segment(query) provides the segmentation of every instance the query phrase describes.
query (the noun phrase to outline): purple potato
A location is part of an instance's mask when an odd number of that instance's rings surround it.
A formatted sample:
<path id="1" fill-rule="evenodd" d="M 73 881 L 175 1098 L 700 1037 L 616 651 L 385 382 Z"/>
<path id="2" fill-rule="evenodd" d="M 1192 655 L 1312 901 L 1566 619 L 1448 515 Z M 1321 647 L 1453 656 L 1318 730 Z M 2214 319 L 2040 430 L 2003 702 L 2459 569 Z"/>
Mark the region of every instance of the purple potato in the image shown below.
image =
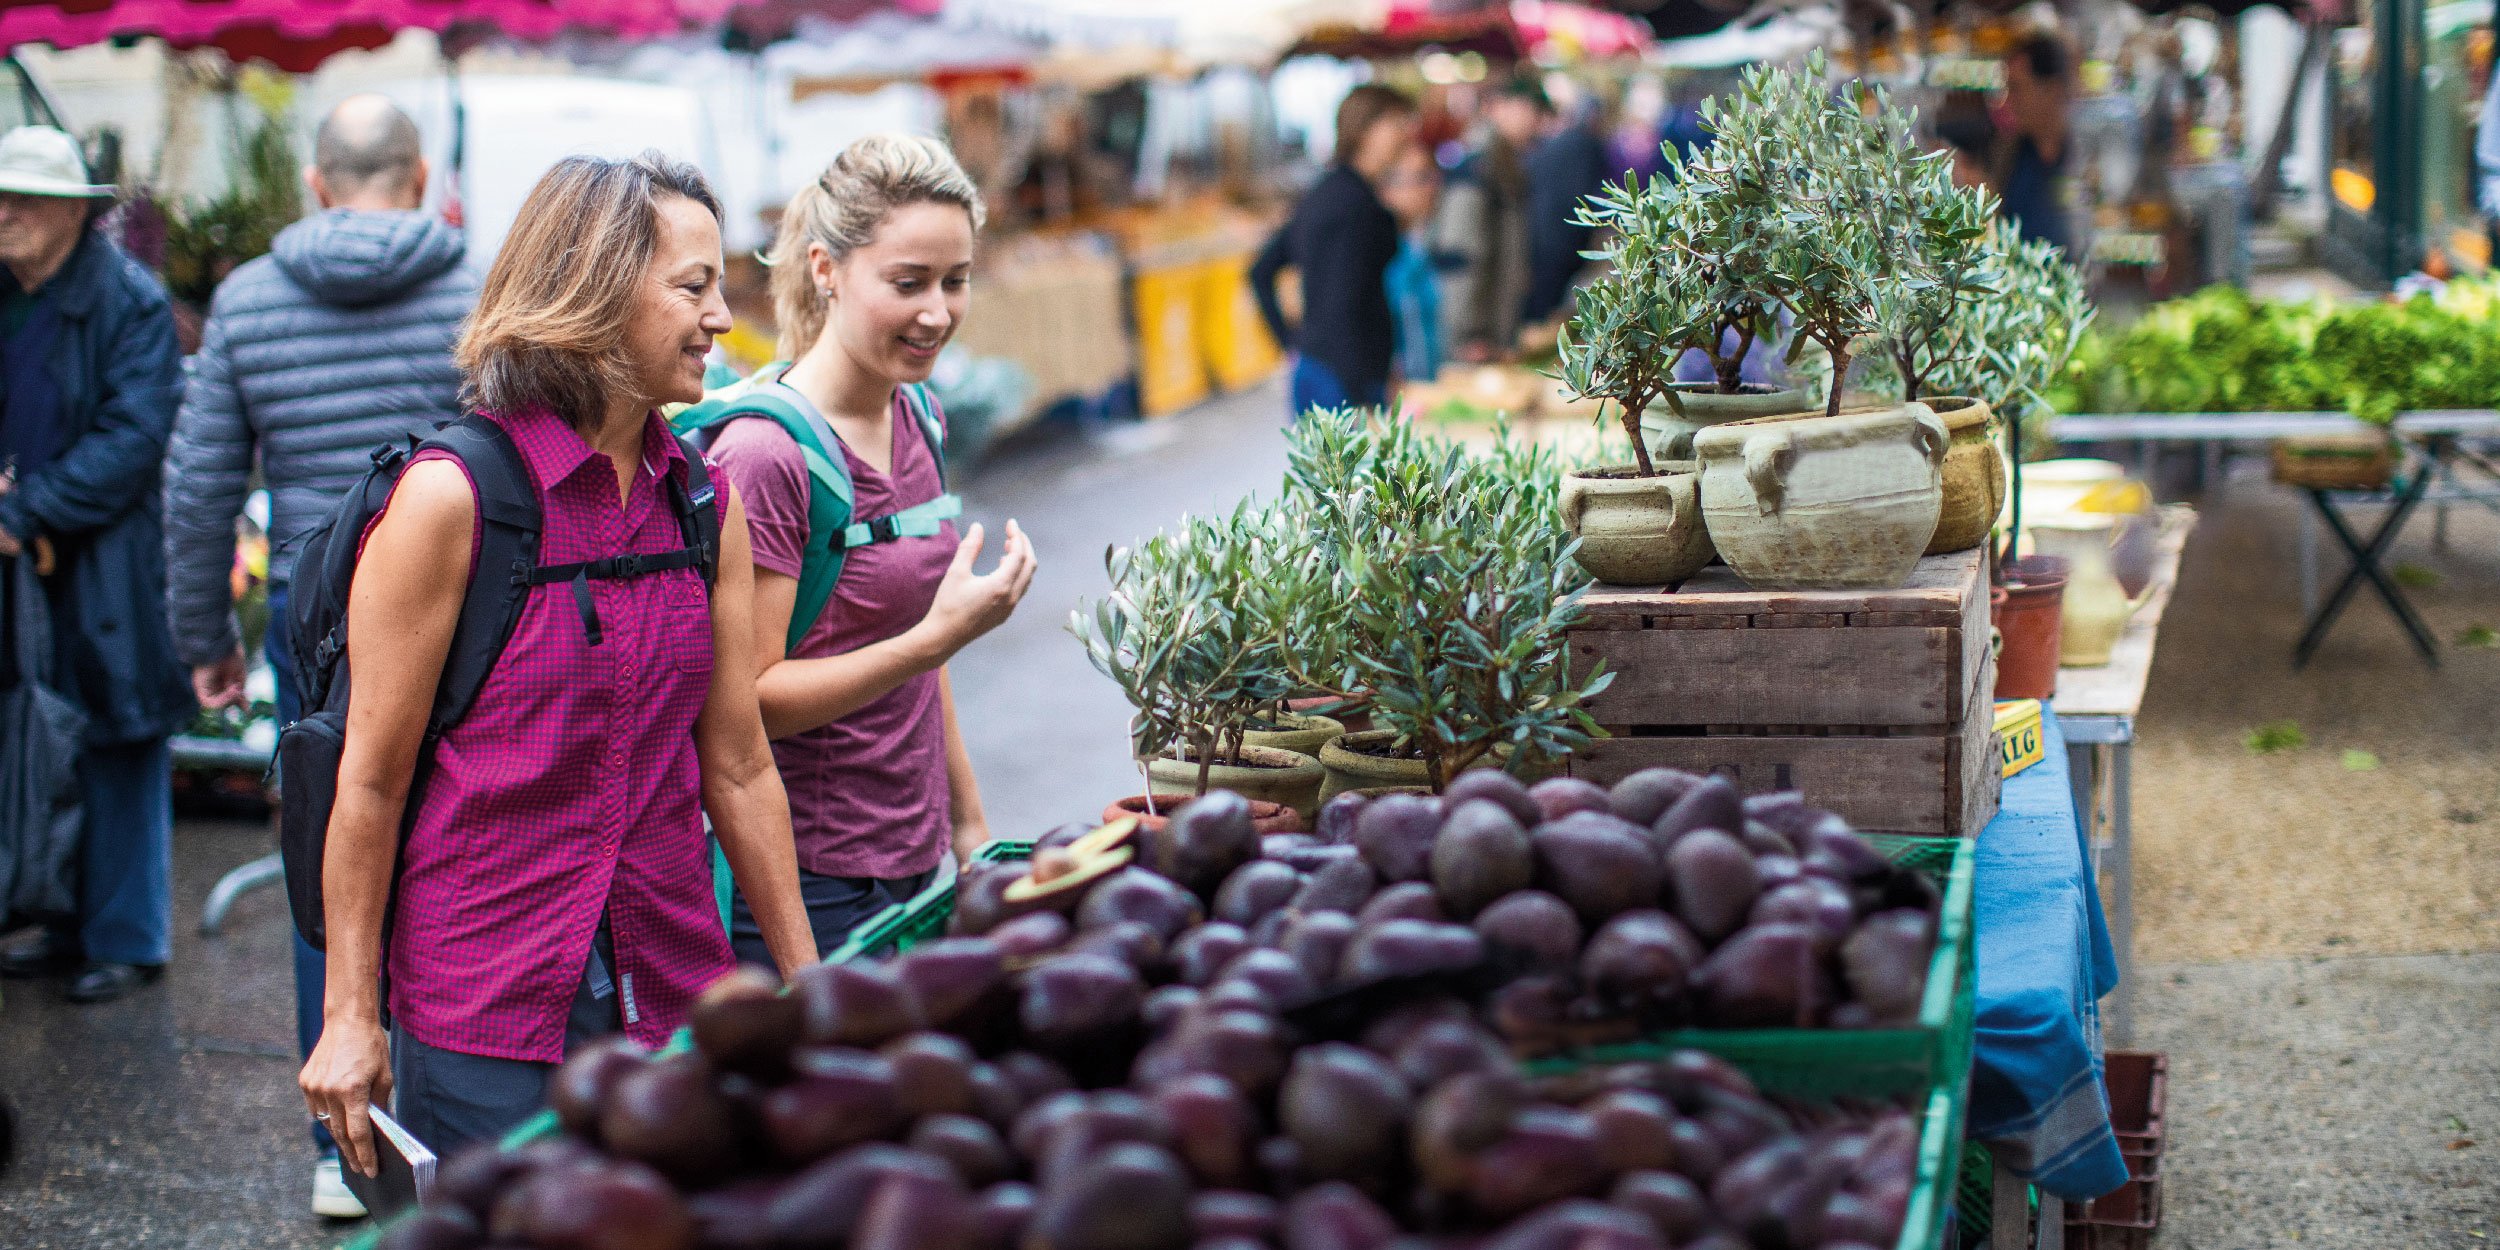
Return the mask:
<path id="1" fill-rule="evenodd" d="M 1027 972 L 1018 1014 L 1025 1034 L 1046 1049 L 1061 1053 L 1099 1045 L 1122 1034 L 1132 1024 L 1147 991 L 1135 968 L 1119 960 L 1099 954 L 1065 954 L 1051 959 Z"/>
<path id="2" fill-rule="evenodd" d="M 1153 1146 L 1131 1143 L 1115 1146 L 1076 1168 L 1061 1186 L 1045 1187 L 1024 1241 L 1026 1250 L 1185 1250 L 1193 1240 L 1188 1208 L 1191 1190 L 1186 1171 L 1170 1153 Z"/>
<path id="3" fill-rule="evenodd" d="M 1611 813 L 1610 798 L 1606 790 L 1584 779 L 1565 777 L 1557 777 L 1542 781 L 1529 788 L 1528 793 L 1538 809 L 1538 823 L 1551 823 L 1581 811 Z"/>
<path id="4" fill-rule="evenodd" d="M 1124 922 L 1145 924 L 1165 943 L 1203 918 L 1197 898 L 1174 880 L 1142 868 L 1130 867 L 1103 879 L 1091 887 L 1077 910 L 1074 921 L 1080 930 L 1093 930 Z"/>
<path id="5" fill-rule="evenodd" d="M 1383 883 L 1424 880 L 1428 875 L 1433 842 L 1441 822 L 1441 802 L 1425 795 L 1394 793 L 1379 797 L 1363 810 L 1355 824 L 1351 840 Z"/>
<path id="6" fill-rule="evenodd" d="M 1614 1173 L 1666 1170 L 1674 1166 L 1675 1156 L 1670 1134 L 1676 1119 L 1672 1106 L 1655 1094 L 1637 1089 L 1613 1090 L 1580 1106 L 1595 1130 L 1599 1159 Z"/>
<path id="7" fill-rule="evenodd" d="M 1358 925 L 1352 916 L 1338 911 L 1320 911 L 1297 916 L 1286 925 L 1280 936 L 1278 949 L 1295 959 L 1316 986 L 1325 988 L 1335 983 L 1341 961 L 1356 936 Z"/>
<path id="8" fill-rule="evenodd" d="M 1924 912 L 1903 909 L 1880 912 L 1870 917 L 1840 945 L 1843 975 L 1852 995 L 1881 1023 L 1914 1023 L 1924 995 L 1926 975 L 1933 948 L 1930 919 Z"/>
<path id="9" fill-rule="evenodd" d="M 1635 1212 L 1650 1221 L 1667 1245 L 1682 1245 L 1707 1229 L 1710 1218 L 1709 1204 L 1700 1189 L 1684 1176 L 1662 1170 L 1634 1171 L 1619 1178 L 1608 1199 L 1612 1205 Z"/>
<path id="10" fill-rule="evenodd" d="M 1214 915 L 1217 919 L 1246 928 L 1268 914 L 1285 906 L 1302 886 L 1301 875 L 1284 864 L 1261 860 L 1243 865 L 1224 881 L 1214 900 Z"/>
<path id="11" fill-rule="evenodd" d="M 1472 927 L 1485 941 L 1490 959 L 1505 972 L 1553 972 L 1573 967 L 1581 951 L 1583 932 L 1580 921 L 1569 905 L 1551 894 L 1531 889 L 1508 893 L 1476 914 Z"/>
<path id="12" fill-rule="evenodd" d="M 1688 976 L 1704 957 L 1700 943 L 1675 918 L 1653 908 L 1622 912 L 1597 930 L 1583 953 L 1579 964 L 1582 980 L 1604 1001 L 1621 1009 L 1645 1011 L 1681 1002 Z"/>
<path id="13" fill-rule="evenodd" d="M 967 1115 L 936 1114 L 925 1116 L 913 1125 L 905 1143 L 908 1147 L 946 1162 L 966 1186 L 977 1189 L 1014 1178 L 1019 1163 L 998 1131 L 986 1122 Z"/>
<path id="14" fill-rule="evenodd" d="M 1498 1039 L 1468 1019 L 1444 1019 L 1429 1023 L 1411 1033 L 1392 1053 L 1393 1064 L 1412 1089 L 1421 1093 L 1463 1073 L 1501 1069 L 1510 1062 Z"/>
<path id="15" fill-rule="evenodd" d="M 1371 801 L 1370 796 L 1356 792 L 1347 792 L 1331 797 L 1322 804 L 1313 824 L 1318 841 L 1330 844 L 1346 844 L 1351 842 L 1353 832 L 1360 817 Z"/>
<path id="16" fill-rule="evenodd" d="M 1768 891 L 1756 899 L 1747 916 L 1747 923 L 1756 925 L 1780 922 L 1802 923 L 1815 930 L 1825 950 L 1836 949 L 1858 925 L 1848 890 L 1827 878 L 1808 876 Z"/>
<path id="17" fill-rule="evenodd" d="M 1356 933 L 1344 952 L 1337 973 L 1337 983 L 1359 985 L 1390 979 L 1462 971 L 1482 961 L 1485 944 L 1469 927 L 1401 919 L 1386 921 Z"/>
<path id="18" fill-rule="evenodd" d="M 1384 1250 L 1399 1233 L 1393 1219 L 1361 1191 L 1348 1184 L 1331 1182 L 1318 1185 L 1295 1195 L 1284 1209 L 1282 1221 L 1283 1243 L 1287 1250 Z"/>
<path id="19" fill-rule="evenodd" d="M 972 1215 L 975 1250 L 1014 1250 L 1020 1243 L 1037 1204 L 1037 1197 L 1031 1186 L 1022 1182 L 1009 1181 L 993 1185 L 981 1192 L 975 1200 Z"/>
<path id="20" fill-rule="evenodd" d="M 1386 920 L 1402 919 L 1439 924 L 1447 920 L 1432 884 L 1416 881 L 1388 886 L 1374 895 L 1354 917 L 1358 927 L 1367 928 Z"/>
<path id="21" fill-rule="evenodd" d="M 1759 878 L 1752 854 L 1727 833 L 1703 828 L 1681 838 L 1666 858 L 1676 914 L 1705 942 L 1717 942 L 1741 926 L 1759 890 Z"/>
<path id="22" fill-rule="evenodd" d="M 1472 918 L 1486 906 L 1505 895 L 1529 886 L 1535 878 L 1536 860 L 1534 844 L 1527 831 L 1505 806 L 1480 798 L 1459 804 L 1452 808 L 1433 845 L 1429 863 L 1432 881 L 1444 906 L 1456 917 Z"/>
<path id="23" fill-rule="evenodd" d="M 1400 1157 L 1413 1104 L 1404 1081 L 1383 1059 L 1361 1048 L 1340 1043 L 1320 1043 L 1295 1054 L 1277 1098 L 1277 1122 L 1298 1146 L 1303 1169 L 1318 1178 L 1374 1183 L 1383 1182 Z"/>
<path id="24" fill-rule="evenodd" d="M 909 1174 L 944 1184 L 953 1180 L 952 1170 L 938 1159 L 886 1143 L 869 1143 L 819 1162 L 794 1176 L 772 1196 L 766 1214 L 778 1246 L 837 1247 L 848 1243 L 879 1183 L 895 1174 Z"/>
<path id="25" fill-rule="evenodd" d="M 1320 983 L 1293 957 L 1280 950 L 1252 949 L 1236 957 L 1218 977 L 1217 988 L 1230 981 L 1245 981 L 1263 994 L 1272 1011 L 1307 1002 L 1317 994 Z"/>
<path id="26" fill-rule="evenodd" d="M 1001 924 L 990 929 L 985 936 L 998 943 L 1005 957 L 1012 960 L 1030 960 L 1057 949 L 1068 941 L 1074 931 L 1068 919 L 1053 911 L 1038 911 Z"/>
<path id="27" fill-rule="evenodd" d="M 1372 896 L 1377 884 L 1376 875 L 1364 857 L 1334 859 L 1311 873 L 1287 905 L 1290 910 L 1304 914 L 1322 911 L 1337 911 L 1352 915 Z"/>
<path id="28" fill-rule="evenodd" d="M 943 1113 L 972 1114 L 979 1109 L 972 1083 L 978 1057 L 961 1039 L 945 1034 L 923 1032 L 897 1039 L 878 1052 L 891 1066 L 898 1105 L 910 1117 Z"/>
<path id="29" fill-rule="evenodd" d="M 1140 1016 L 1150 1035 L 1160 1037 L 1179 1025 L 1183 1017 L 1198 1007 L 1204 998 L 1203 992 L 1194 985 L 1178 984 L 1160 987 L 1149 992 L 1141 1004 Z"/>
<path id="30" fill-rule="evenodd" d="M 1191 801 L 1159 829 L 1142 830 L 1139 862 L 1199 898 L 1209 900 L 1231 872 L 1261 855 L 1262 843 L 1252 821 L 1250 801 L 1230 791 L 1217 791 Z"/>
<path id="31" fill-rule="evenodd" d="M 1704 779 L 1698 775 L 1666 767 L 1654 767 L 1636 772 L 1616 784 L 1609 793 L 1609 808 L 1616 816 L 1648 829 L 1678 800 Z"/>
<path id="32" fill-rule="evenodd" d="M 1215 1188 L 1239 1188 L 1255 1183 L 1255 1153 L 1260 1137 L 1259 1114 L 1235 1085 L 1213 1074 L 1195 1074 L 1157 1084 L 1148 1097 L 1171 1127 L 1176 1152 L 1200 1185 Z"/>
<path id="33" fill-rule="evenodd" d="M 1804 925 L 1783 922 L 1744 928 L 1716 949 L 1696 972 L 1693 981 L 1700 992 L 1702 1021 L 1714 1027 L 1810 1027 L 1834 996 L 1818 953 L 1815 932 Z"/>
<path id="34" fill-rule="evenodd" d="M 1474 800 L 1490 801 L 1506 810 L 1522 828 L 1532 827 L 1546 818 L 1527 787 L 1506 773 L 1491 769 L 1472 769 L 1463 772 L 1444 788 L 1442 797 L 1444 812 L 1454 813 L 1459 806 Z"/>
<path id="35" fill-rule="evenodd" d="M 1596 1130 L 1589 1118 L 1575 1110 L 1535 1104 L 1515 1114 L 1508 1132 L 1477 1155 L 1467 1195 L 1471 1205 L 1491 1219 L 1512 1219 L 1549 1203 L 1602 1192 L 1612 1176 L 1600 1156 Z"/>
<path id="36" fill-rule="evenodd" d="M 1190 1200 L 1189 1211 L 1192 1225 L 1201 1247 L 1209 1240 L 1224 1238 L 1246 1239 L 1252 1244 L 1262 1244 L 1274 1237 L 1280 1225 L 1281 1209 L 1276 1200 L 1265 1195 L 1241 1190 L 1201 1190 Z"/>
<path id="37" fill-rule="evenodd" d="M 1212 983 L 1226 965 L 1252 947 L 1248 933 L 1238 925 L 1222 921 L 1211 921 L 1194 927 L 1181 935 L 1171 948 L 1171 964 L 1182 982 L 1191 987 L 1203 987 Z"/>
<path id="38" fill-rule="evenodd" d="M 909 991 L 890 965 L 879 963 L 815 964 L 800 969 L 793 978 L 793 994 L 801 1001 L 804 1039 L 811 1044 L 873 1047 L 921 1027 L 924 1023 Z"/>
<path id="39" fill-rule="evenodd" d="M 896 1134 L 909 1123 L 910 1115 L 899 1096 L 895 1064 L 880 1055 L 855 1050 L 806 1048 L 797 1053 L 795 1079 L 766 1093 L 757 1108 L 764 1135 L 775 1155 L 786 1163 L 804 1165 L 849 1147 Z"/>
<path id="40" fill-rule="evenodd" d="M 1745 817 L 1742 799 L 1732 783 L 1720 776 L 1709 776 L 1690 788 L 1652 824 L 1653 833 L 1670 848 L 1696 829 L 1715 829 L 1732 835 L 1743 830 Z"/>
<path id="41" fill-rule="evenodd" d="M 1515 1069 L 1505 1066 L 1451 1076 L 1424 1094 L 1416 1109 L 1410 1142 L 1420 1178 L 1428 1189 L 1448 1196 L 1463 1193 L 1473 1178 L 1477 1156 L 1504 1137 L 1527 1094 Z"/>
<path id="42" fill-rule="evenodd" d="M 1568 903 L 1584 925 L 1592 929 L 1624 910 L 1654 905 L 1663 879 L 1663 869 L 1649 842 L 1637 830 L 1607 813 L 1579 812 L 1539 827 L 1533 834 L 1538 886 Z"/>
<path id="43" fill-rule="evenodd" d="M 600 1139 L 611 1153 L 652 1166 L 672 1179 L 698 1184 L 725 1176 L 742 1163 L 737 1109 L 720 1090 L 711 1070 L 701 1056 L 689 1052 L 655 1058 L 621 1077 L 607 1100 L 600 1116 Z"/>
<path id="44" fill-rule="evenodd" d="M 889 962 L 926 1026 L 960 1034 L 969 1032 L 981 1005 L 1006 983 L 1004 956 L 997 944 L 978 938 L 949 938 L 912 948 Z"/>
<path id="45" fill-rule="evenodd" d="M 1803 1141 L 1794 1137 L 1778 1140 L 1734 1160 L 1711 1181 L 1710 1189 L 1711 1205 L 1733 1228 L 1750 1231 L 1768 1215 L 1771 1202 L 1785 1186 L 1803 1178 L 1807 1165 L 1807 1149 Z"/>

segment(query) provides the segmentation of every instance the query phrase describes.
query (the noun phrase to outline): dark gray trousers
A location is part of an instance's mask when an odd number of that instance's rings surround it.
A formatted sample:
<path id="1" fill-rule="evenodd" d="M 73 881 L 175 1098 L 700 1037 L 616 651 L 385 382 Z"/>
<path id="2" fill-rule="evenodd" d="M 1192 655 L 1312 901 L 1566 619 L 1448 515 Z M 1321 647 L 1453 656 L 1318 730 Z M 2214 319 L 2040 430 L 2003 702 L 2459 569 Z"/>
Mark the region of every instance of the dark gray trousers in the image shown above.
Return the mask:
<path id="1" fill-rule="evenodd" d="M 438 1048 L 412 1038 L 396 1020 L 390 1033 L 395 1118 L 414 1136 L 445 1159 L 470 1142 L 496 1140 L 544 1107 L 547 1083 L 558 1065 L 474 1055 Z M 620 1002 L 609 970 L 615 965 L 609 927 L 601 923 L 568 1016 L 565 1043 L 567 1055 L 593 1040 L 621 1030 Z"/>

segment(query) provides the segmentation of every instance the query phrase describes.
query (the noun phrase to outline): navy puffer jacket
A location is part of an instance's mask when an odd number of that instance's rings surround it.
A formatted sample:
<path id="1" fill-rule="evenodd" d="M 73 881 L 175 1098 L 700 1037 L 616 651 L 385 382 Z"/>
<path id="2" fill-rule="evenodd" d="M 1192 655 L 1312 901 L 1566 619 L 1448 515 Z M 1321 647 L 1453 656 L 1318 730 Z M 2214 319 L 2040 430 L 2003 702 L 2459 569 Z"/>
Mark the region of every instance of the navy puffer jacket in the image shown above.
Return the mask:
<path id="1" fill-rule="evenodd" d="M 366 472 L 372 449 L 459 416 L 452 346 L 478 294 L 460 230 L 422 213 L 332 210 L 292 225 L 276 236 L 271 253 L 237 268 L 217 289 L 178 419 L 168 460 L 165 514 L 171 613 L 178 652 L 189 665 L 213 662 L 239 645 L 229 591 L 236 525 L 256 461 L 271 496 L 271 580 L 282 585 L 291 577 L 296 538 L 328 517 L 340 495 Z"/>

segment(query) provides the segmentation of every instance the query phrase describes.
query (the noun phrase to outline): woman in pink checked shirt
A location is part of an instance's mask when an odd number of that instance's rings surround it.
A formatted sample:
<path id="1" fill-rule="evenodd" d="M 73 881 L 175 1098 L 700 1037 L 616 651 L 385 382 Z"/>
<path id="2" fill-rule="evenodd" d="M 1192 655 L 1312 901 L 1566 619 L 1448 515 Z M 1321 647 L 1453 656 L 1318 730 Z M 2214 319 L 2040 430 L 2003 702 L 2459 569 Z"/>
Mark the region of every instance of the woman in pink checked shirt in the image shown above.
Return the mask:
<path id="1" fill-rule="evenodd" d="M 691 566 L 531 587 L 513 634 L 468 715 L 442 735 L 403 849 L 398 834 L 431 702 L 454 629 L 479 535 L 475 489 L 461 460 L 427 452 L 408 468 L 366 541 L 348 601 L 351 705 L 324 865 L 329 980 L 322 1038 L 299 1079 L 314 1114 L 332 1125 L 350 1166 L 375 1171 L 367 1106 L 397 1092 L 396 1117 L 438 1153 L 503 1132 L 539 1106 L 552 1068 L 587 1039 L 621 1029 L 647 1046 L 665 1041 L 707 983 L 734 966 L 710 884 L 707 813 L 774 960 L 786 975 L 817 955 L 798 888 L 788 808 L 757 709 L 749 536 L 742 505 L 724 488 L 716 586 Z M 660 404 L 700 399 L 705 353 L 731 322 L 722 294 L 718 203 L 694 168 L 649 153 L 632 162 L 570 157 L 544 177 L 522 208 L 457 349 L 469 404 L 509 434 L 542 505 L 539 568 L 685 550 L 686 452 L 655 412 Z"/>

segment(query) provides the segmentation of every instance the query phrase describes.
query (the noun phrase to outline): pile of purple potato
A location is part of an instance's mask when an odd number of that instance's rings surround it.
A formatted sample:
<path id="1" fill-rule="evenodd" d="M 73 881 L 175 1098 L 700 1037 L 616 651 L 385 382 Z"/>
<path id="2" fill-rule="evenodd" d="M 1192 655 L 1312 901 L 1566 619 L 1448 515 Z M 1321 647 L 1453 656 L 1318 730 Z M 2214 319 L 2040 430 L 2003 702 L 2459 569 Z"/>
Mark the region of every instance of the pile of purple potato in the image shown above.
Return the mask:
<path id="1" fill-rule="evenodd" d="M 1444 794 L 1332 799 L 1312 835 L 1258 835 L 1237 795 L 1209 795 L 1155 830 L 1067 828 L 1040 839 L 1031 862 L 976 865 L 961 878 L 953 934 L 883 962 L 808 968 L 786 994 L 759 969 L 724 978 L 694 1009 L 692 1050 L 657 1058 L 612 1041 L 568 1060 L 550 1087 L 563 1134 L 508 1153 L 477 1149 L 446 1162 L 428 1208 L 387 1235 L 386 1248 L 556 1247 L 616 1250 L 1848 1250 L 1895 1244 L 1915 1180 L 1918 1125 L 1907 1111 L 1879 1107 L 1802 1122 L 1725 1063 L 1700 1052 L 1532 1078 L 1518 1060 L 1664 1026 L 1889 1025 L 1915 1019 L 1934 929 L 1935 891 L 1795 795 L 1742 799 L 1724 782 L 1653 770 L 1607 790 L 1565 779 L 1526 788 L 1496 773 L 1467 774 Z"/>

